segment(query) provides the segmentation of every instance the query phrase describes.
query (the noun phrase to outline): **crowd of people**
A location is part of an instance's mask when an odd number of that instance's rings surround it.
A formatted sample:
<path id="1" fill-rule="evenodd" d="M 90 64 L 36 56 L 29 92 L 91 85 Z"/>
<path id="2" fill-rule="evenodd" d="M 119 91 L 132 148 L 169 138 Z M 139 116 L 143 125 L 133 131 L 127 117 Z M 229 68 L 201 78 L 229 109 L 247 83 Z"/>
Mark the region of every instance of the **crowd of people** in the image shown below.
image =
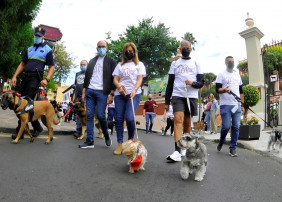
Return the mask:
<path id="1" fill-rule="evenodd" d="M 87 128 L 87 137 L 84 143 L 79 145 L 79 148 L 94 148 L 94 115 L 99 120 L 105 139 L 106 146 L 111 146 L 112 142 L 108 130 L 108 121 L 115 121 L 118 145 L 113 154 L 120 155 L 122 151 L 122 144 L 124 140 L 124 122 L 126 122 L 128 139 L 133 140 L 135 136 L 136 122 L 135 117 L 141 98 L 141 87 L 144 77 L 146 77 L 146 69 L 143 63 L 139 60 L 137 46 L 131 42 L 125 43 L 121 51 L 121 62 L 118 63 L 112 58 L 107 55 L 108 47 L 106 41 L 100 40 L 97 44 L 97 55 L 89 61 L 83 59 L 80 63 L 81 71 L 76 74 L 75 79 L 75 89 L 73 97 L 69 104 L 65 103 L 61 103 L 65 115 L 69 110 L 71 105 L 78 101 L 86 104 L 86 110 L 87 118 L 86 122 Z M 182 40 L 177 50 L 178 54 L 171 62 L 165 96 L 165 109 L 164 118 L 168 123 L 162 135 L 166 135 L 167 131 L 171 129 L 170 134 L 174 136 L 174 144 L 175 148 L 172 154 L 167 156 L 167 160 L 174 161 L 180 161 L 185 152 L 180 149 L 177 145 L 177 141 L 181 138 L 183 134 L 192 133 L 191 117 L 197 115 L 198 111 L 198 89 L 202 88 L 204 84 L 204 78 L 201 66 L 198 62 L 190 57 L 192 50 L 190 41 Z M 219 94 L 220 106 L 212 93 L 204 101 L 204 114 L 207 127 L 207 133 L 213 134 L 217 132 L 217 123 L 216 119 L 220 112 L 222 119 L 221 135 L 217 150 L 220 151 L 226 138 L 227 133 L 231 126 L 232 132 L 232 136 L 230 146 L 230 156 L 237 156 L 236 151 L 237 142 L 238 138 L 241 109 L 240 105 L 231 94 L 232 92 L 241 97 L 243 103 L 242 82 L 238 72 L 234 71 L 234 60 L 232 56 L 228 56 L 225 60 L 226 70 L 218 75 L 216 79 L 216 92 Z M 28 48 L 12 79 L 12 85 L 16 86 L 17 78 L 23 71 L 21 86 L 21 91 L 22 95 L 31 100 L 35 100 L 35 95 L 39 86 L 46 87 L 52 76 L 55 70 L 53 51 L 44 41 L 46 30 L 40 26 L 35 28 L 34 33 L 34 45 Z M 148 100 L 144 103 L 143 115 L 146 119 L 146 133 L 151 133 L 156 114 L 155 110 L 159 105 L 152 99 L 152 95 L 148 94 Z M 38 120 L 32 122 L 33 130 L 33 136 L 36 137 L 43 130 Z M 80 121 L 77 118 L 76 136 L 80 136 L 81 130 Z M 43 79 L 44 70 L 46 65 L 50 68 Z M 20 121 L 16 130 L 17 133 L 20 126 Z M 108 118 L 106 118 L 106 109 L 108 113 Z M 14 134 L 12 138 L 16 138 Z"/>

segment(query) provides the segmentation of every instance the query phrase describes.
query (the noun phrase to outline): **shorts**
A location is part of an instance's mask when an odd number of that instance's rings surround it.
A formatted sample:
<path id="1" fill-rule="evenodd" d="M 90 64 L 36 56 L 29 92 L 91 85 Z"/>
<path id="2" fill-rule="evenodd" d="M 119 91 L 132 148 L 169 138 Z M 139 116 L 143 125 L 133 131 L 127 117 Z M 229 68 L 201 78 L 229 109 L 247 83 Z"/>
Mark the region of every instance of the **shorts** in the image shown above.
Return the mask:
<path id="1" fill-rule="evenodd" d="M 184 115 L 190 115 L 189 108 L 188 110 L 187 98 L 175 96 L 173 96 L 172 99 L 173 112 L 180 112 L 178 111 L 184 112 Z M 198 111 L 198 99 L 194 98 L 189 98 L 191 111 L 191 117 L 194 116 L 196 116 Z"/>

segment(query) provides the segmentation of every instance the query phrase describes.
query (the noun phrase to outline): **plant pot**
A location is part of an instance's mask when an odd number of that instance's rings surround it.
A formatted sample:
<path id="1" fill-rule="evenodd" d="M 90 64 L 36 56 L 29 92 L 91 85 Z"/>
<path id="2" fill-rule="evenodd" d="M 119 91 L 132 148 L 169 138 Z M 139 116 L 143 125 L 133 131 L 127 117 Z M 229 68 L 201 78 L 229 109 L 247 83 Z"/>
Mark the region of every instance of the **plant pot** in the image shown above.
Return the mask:
<path id="1" fill-rule="evenodd" d="M 248 140 L 258 140 L 260 136 L 260 125 L 241 125 L 240 128 L 239 135 L 239 139 Z"/>

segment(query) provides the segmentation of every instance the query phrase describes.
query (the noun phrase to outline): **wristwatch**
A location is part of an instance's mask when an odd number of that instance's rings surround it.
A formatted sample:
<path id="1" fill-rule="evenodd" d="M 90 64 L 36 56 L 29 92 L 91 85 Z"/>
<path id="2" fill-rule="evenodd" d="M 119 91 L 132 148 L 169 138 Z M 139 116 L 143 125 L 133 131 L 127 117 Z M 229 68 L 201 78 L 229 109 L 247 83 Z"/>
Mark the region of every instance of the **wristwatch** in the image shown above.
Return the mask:
<path id="1" fill-rule="evenodd" d="M 51 82 L 50 81 L 50 79 L 46 78 L 47 83 Z"/>
<path id="2" fill-rule="evenodd" d="M 114 93 L 110 93 L 110 95 L 114 96 Z"/>

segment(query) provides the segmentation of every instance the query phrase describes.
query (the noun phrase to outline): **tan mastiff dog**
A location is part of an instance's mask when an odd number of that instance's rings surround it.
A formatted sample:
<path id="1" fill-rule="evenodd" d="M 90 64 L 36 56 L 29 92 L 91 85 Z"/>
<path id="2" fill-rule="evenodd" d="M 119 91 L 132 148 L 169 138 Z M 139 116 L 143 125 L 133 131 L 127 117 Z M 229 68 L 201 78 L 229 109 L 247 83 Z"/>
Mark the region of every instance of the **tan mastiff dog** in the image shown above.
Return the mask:
<path id="1" fill-rule="evenodd" d="M 34 101 L 34 105 L 28 105 L 28 100 L 18 97 L 16 93 L 6 92 L 8 93 L 3 94 L 1 107 L 4 110 L 8 108 L 14 111 L 21 122 L 21 126 L 19 131 L 15 140 L 11 142 L 17 144 L 24 130 L 25 129 L 26 129 L 30 137 L 30 142 L 33 142 L 34 140 L 33 136 L 32 136 L 28 126 L 28 122 L 36 120 L 40 118 L 43 123 L 48 129 L 48 138 L 45 143 L 45 144 L 49 144 L 53 139 L 53 132 L 52 123 L 56 124 L 56 125 L 60 123 L 60 120 L 57 120 L 55 116 L 55 111 L 51 103 L 44 101 Z M 33 115 L 31 118 L 31 113 L 29 112 L 29 108 L 33 108 Z"/>

